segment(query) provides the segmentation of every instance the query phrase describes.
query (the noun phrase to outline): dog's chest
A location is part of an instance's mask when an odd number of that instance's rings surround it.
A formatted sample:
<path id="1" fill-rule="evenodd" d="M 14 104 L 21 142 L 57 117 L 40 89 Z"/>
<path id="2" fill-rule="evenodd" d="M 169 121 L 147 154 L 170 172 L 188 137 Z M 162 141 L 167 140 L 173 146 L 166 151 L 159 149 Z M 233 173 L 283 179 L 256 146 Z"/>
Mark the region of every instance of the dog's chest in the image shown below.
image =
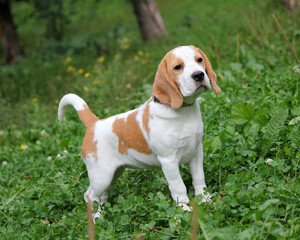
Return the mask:
<path id="1" fill-rule="evenodd" d="M 199 123 L 193 122 L 193 124 L 190 122 L 185 125 L 182 126 L 182 131 L 178 138 L 178 146 L 175 150 L 177 158 L 180 160 L 180 164 L 184 164 L 188 162 L 193 158 L 194 158 L 199 149 L 199 147 L 202 141 L 203 131 L 203 125 L 202 121 Z"/>
<path id="2" fill-rule="evenodd" d="M 195 156 L 196 152 L 197 152 L 202 141 L 203 131 L 203 124 L 200 111 L 197 108 L 192 111 L 188 112 L 189 111 L 184 112 L 177 116 L 168 118 L 163 118 L 159 117 L 155 118 L 151 122 L 151 130 L 150 141 L 151 147 L 157 154 L 162 156 L 173 155 L 175 154 L 180 163 L 185 163 Z"/>

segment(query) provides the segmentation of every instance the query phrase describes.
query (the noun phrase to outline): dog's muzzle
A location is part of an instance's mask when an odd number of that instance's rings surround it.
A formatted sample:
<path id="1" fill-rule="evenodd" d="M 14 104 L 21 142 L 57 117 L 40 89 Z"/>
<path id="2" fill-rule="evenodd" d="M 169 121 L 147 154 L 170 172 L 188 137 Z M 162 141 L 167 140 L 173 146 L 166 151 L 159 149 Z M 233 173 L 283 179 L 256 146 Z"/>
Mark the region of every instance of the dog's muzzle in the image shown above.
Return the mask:
<path id="1" fill-rule="evenodd" d="M 204 80 L 205 74 L 201 71 L 197 71 L 195 72 L 190 76 L 197 82 L 202 82 Z"/>

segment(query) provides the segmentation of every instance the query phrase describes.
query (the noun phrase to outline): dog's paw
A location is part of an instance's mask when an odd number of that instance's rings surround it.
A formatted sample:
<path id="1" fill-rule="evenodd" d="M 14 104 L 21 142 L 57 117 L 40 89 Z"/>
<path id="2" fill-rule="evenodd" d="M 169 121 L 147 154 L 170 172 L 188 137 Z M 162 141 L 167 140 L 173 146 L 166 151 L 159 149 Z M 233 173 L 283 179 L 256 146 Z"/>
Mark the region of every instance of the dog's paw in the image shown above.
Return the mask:
<path id="1" fill-rule="evenodd" d="M 98 218 L 102 218 L 103 216 L 102 217 L 101 211 L 96 212 L 98 213 L 93 214 L 93 219 L 94 225 L 96 220 Z"/>
<path id="2" fill-rule="evenodd" d="M 181 208 L 185 211 L 190 211 L 191 212 L 192 211 L 192 207 L 189 206 L 188 203 L 180 202 L 182 203 L 178 203 L 178 206 L 183 207 Z"/>
<path id="3" fill-rule="evenodd" d="M 203 194 L 205 193 L 202 194 L 201 202 L 212 202 L 211 197 L 212 196 L 208 193 Z"/>

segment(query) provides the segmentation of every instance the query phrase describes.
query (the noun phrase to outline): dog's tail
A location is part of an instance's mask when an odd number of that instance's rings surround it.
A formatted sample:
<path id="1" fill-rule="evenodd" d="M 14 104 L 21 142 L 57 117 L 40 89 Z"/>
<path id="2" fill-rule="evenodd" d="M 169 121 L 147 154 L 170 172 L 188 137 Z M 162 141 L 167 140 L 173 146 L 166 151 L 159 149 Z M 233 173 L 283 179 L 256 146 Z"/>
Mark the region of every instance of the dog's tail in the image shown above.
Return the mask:
<path id="1" fill-rule="evenodd" d="M 92 125 L 99 120 L 92 112 L 89 108 L 84 100 L 75 94 L 71 94 L 64 95 L 60 102 L 58 108 L 58 120 L 63 120 L 65 111 L 68 105 L 72 105 L 75 109 L 86 128 L 91 125 Z"/>

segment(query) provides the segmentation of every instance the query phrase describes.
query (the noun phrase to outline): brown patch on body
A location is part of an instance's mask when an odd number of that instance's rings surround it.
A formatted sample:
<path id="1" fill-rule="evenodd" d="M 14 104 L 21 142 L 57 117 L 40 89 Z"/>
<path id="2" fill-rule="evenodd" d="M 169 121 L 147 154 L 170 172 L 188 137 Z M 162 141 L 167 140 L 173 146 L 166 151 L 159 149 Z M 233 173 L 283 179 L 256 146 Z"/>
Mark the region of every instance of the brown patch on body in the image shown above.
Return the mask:
<path id="1" fill-rule="evenodd" d="M 97 153 L 96 155 L 97 149 L 97 141 L 94 141 L 94 137 L 95 125 L 98 120 L 99 122 L 99 120 L 91 111 L 85 103 L 83 110 L 79 110 L 78 113 L 79 116 L 86 128 L 85 136 L 82 145 L 81 154 L 84 160 L 86 159 L 88 154 L 92 154 L 93 159 L 94 157 L 95 162 L 97 162 Z"/>
<path id="2" fill-rule="evenodd" d="M 152 152 L 147 143 L 140 128 L 139 124 L 136 119 L 136 117 L 138 112 L 139 111 L 135 110 L 127 116 L 127 119 L 123 118 L 117 119 L 113 122 L 112 128 L 114 133 L 118 136 L 119 140 L 118 149 L 119 153 L 128 155 L 128 149 L 132 149 L 140 153 L 150 155 Z"/>
<path id="3" fill-rule="evenodd" d="M 150 103 L 152 100 L 152 99 L 148 101 L 145 108 L 143 112 L 142 119 L 142 121 L 143 127 L 147 134 L 148 138 L 150 138 L 150 130 L 148 124 L 149 126 L 150 115 L 149 111 L 150 107 Z"/>
<path id="4" fill-rule="evenodd" d="M 83 110 L 79 110 L 78 113 L 79 116 L 81 120 L 85 126 L 87 128 L 92 125 L 93 125 L 99 120 L 92 112 L 85 103 L 84 105 L 84 109 Z"/>
<path id="5" fill-rule="evenodd" d="M 97 161 L 97 145 L 96 147 L 97 141 L 94 141 L 94 136 L 95 126 L 90 126 L 92 127 L 87 128 L 85 134 L 84 140 L 83 141 L 81 150 L 81 154 L 84 160 L 86 159 L 88 154 L 91 154 L 95 161 L 96 163 Z"/>

